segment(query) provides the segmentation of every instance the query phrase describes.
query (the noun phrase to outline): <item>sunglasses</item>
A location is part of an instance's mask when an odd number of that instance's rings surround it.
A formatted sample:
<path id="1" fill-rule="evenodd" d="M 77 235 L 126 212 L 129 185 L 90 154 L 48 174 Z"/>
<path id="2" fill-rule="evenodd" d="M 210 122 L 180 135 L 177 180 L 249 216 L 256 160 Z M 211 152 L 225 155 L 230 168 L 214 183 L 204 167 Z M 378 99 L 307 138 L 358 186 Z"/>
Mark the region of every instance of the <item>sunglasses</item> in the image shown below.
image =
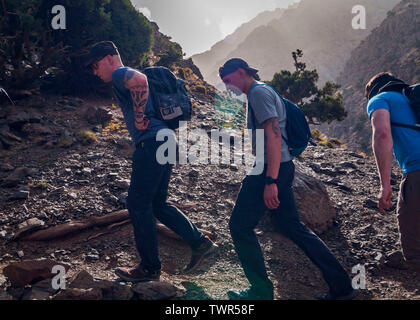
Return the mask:
<path id="1" fill-rule="evenodd" d="M 92 63 L 91 68 L 92 66 L 92 70 L 96 70 L 94 71 L 98 70 L 99 66 L 98 62 L 94 62 L 96 63 Z"/>

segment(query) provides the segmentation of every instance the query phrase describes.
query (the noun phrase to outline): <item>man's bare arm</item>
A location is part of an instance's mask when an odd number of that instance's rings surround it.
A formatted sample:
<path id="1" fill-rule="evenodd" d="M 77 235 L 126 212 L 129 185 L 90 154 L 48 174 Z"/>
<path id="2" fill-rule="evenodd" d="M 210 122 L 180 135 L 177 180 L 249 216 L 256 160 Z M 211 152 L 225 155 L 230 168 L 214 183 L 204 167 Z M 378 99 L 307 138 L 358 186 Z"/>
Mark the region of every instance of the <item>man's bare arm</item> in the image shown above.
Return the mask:
<path id="1" fill-rule="evenodd" d="M 133 108 L 135 121 L 135 125 L 138 130 L 144 130 L 147 128 L 150 121 L 145 114 L 145 109 L 147 104 L 149 92 L 148 87 L 147 77 L 143 74 L 137 71 L 132 70 L 128 70 L 125 75 L 124 79 L 125 87 L 129 90 L 133 101 Z"/>
<path id="2" fill-rule="evenodd" d="M 371 120 L 373 130 L 372 139 L 372 147 L 374 152 L 380 178 L 381 188 L 378 198 L 378 209 L 384 214 L 386 209 L 390 208 L 392 204 L 391 202 L 392 190 L 390 183 L 390 176 L 391 174 L 393 142 L 392 138 L 390 122 L 390 115 L 388 110 L 384 109 L 378 109 L 373 112 Z"/>
<path id="3" fill-rule="evenodd" d="M 280 166 L 281 158 L 282 137 L 281 132 L 279 125 L 278 118 L 270 118 L 262 123 L 262 127 L 264 130 L 265 137 L 267 141 L 266 145 L 267 147 L 267 171 L 266 175 L 271 177 L 277 179 L 278 174 Z"/>
<path id="4" fill-rule="evenodd" d="M 373 112 L 371 120 L 373 130 L 372 139 L 372 147 L 374 152 L 380 178 L 381 184 L 383 186 L 390 184 L 390 176 L 391 172 L 393 143 L 391 132 L 390 119 L 390 115 L 388 110 L 384 109 L 378 109 Z"/>

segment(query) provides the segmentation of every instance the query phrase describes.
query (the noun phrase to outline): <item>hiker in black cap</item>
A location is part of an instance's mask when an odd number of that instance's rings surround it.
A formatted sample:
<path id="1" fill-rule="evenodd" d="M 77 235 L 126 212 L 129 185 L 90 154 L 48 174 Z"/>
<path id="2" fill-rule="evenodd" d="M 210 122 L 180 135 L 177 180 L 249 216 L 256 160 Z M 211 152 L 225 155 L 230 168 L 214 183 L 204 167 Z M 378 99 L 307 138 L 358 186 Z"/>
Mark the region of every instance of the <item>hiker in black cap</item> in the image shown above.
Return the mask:
<path id="1" fill-rule="evenodd" d="M 168 186 L 170 179 L 172 168 L 171 164 L 160 165 L 156 159 L 156 151 L 164 141 L 156 141 L 156 136 L 159 130 L 168 128 L 165 122 L 156 118 L 147 116 L 148 112 L 153 110 L 152 99 L 150 99 L 148 81 L 144 74 L 134 69 L 124 66 L 115 44 L 109 40 L 94 44 L 84 64 L 105 82 L 112 82 L 115 97 L 122 111 L 128 131 L 136 147 L 132 160 L 132 172 L 130 186 L 128 191 L 127 206 L 134 229 L 136 245 L 141 261 L 139 265 L 133 268 L 116 268 L 116 273 L 122 280 L 136 282 L 155 280 L 159 280 L 161 272 L 161 264 L 158 254 L 156 223 L 155 217 L 184 239 L 191 246 L 192 252 L 191 261 L 183 271 L 187 272 L 192 271 L 203 262 L 205 256 L 213 252 L 218 247 L 207 236 L 203 235 L 189 219 L 177 208 L 167 203 Z"/>
<path id="2" fill-rule="evenodd" d="M 322 295 L 316 298 L 325 300 L 342 299 L 352 299 L 355 295 L 349 276 L 338 261 L 319 237 L 305 227 L 300 221 L 293 194 L 292 187 L 295 169 L 292 156 L 287 145 L 286 118 L 285 104 L 282 98 L 270 87 L 256 80 L 258 70 L 249 66 L 243 59 L 235 58 L 228 61 L 219 69 L 219 73 L 228 90 L 241 94 L 247 94 L 248 100 L 248 128 L 253 130 L 251 135 L 255 138 L 255 129 L 264 129 L 264 172 L 258 175 L 247 175 L 243 181 L 229 223 L 230 231 L 234 245 L 245 274 L 252 286 L 244 290 L 232 290 L 228 291 L 229 298 L 234 300 L 247 299 L 273 299 L 273 285 L 267 274 L 263 255 L 257 238 L 254 229 L 266 210 L 271 210 L 273 219 L 280 231 L 302 249 L 315 265 L 319 267 L 330 289 L 328 293 Z M 257 142 L 253 138 L 253 150 Z"/>

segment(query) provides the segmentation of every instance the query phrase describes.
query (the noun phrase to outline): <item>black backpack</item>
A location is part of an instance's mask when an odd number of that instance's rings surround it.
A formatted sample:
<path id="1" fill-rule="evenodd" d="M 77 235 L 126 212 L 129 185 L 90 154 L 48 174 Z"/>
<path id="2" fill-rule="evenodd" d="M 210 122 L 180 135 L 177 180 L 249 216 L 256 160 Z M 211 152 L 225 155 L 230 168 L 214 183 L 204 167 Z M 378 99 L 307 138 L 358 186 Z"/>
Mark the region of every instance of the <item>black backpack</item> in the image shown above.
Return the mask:
<path id="1" fill-rule="evenodd" d="M 168 69 L 164 67 L 150 67 L 143 70 L 143 73 L 147 76 L 149 87 L 149 93 L 152 96 L 153 112 L 147 116 L 165 121 L 169 128 L 174 130 L 179 127 L 179 121 L 188 121 L 191 119 L 192 111 L 192 104 L 183 80 L 179 79 Z"/>
<path id="2" fill-rule="evenodd" d="M 288 139 L 282 136 L 288 146 L 290 154 L 295 157 L 298 157 L 306 148 L 308 144 L 311 137 L 311 131 L 305 116 L 301 109 L 295 104 L 287 99 L 283 98 L 274 88 L 267 84 L 259 84 L 252 87 L 254 88 L 259 85 L 265 85 L 271 87 L 277 94 L 284 103 L 286 112 L 286 130 Z M 250 107 L 251 113 L 251 117 L 253 124 L 254 128 L 256 128 L 255 120 L 255 116 L 251 106 Z"/>
<path id="3" fill-rule="evenodd" d="M 394 92 L 398 92 L 404 95 L 408 98 L 411 108 L 416 118 L 417 125 L 410 125 L 408 124 L 391 122 L 391 125 L 396 126 L 413 129 L 419 131 L 420 131 L 420 83 L 412 85 L 408 85 L 401 81 L 390 81 L 378 90 L 378 94 L 380 93 L 393 91 Z"/>

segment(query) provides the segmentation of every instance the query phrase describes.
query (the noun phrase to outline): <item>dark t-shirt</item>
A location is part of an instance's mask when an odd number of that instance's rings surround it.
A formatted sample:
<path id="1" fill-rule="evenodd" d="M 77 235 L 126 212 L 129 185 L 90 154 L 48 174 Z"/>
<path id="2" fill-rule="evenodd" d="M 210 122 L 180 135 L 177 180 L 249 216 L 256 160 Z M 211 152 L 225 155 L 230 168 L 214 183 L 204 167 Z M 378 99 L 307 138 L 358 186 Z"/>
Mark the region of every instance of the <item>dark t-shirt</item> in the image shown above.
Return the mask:
<path id="1" fill-rule="evenodd" d="M 149 118 L 150 122 L 145 130 L 139 130 L 135 125 L 135 121 L 133 107 L 134 103 L 129 90 L 125 87 L 124 78 L 125 73 L 129 70 L 135 70 L 128 67 L 120 67 L 113 72 L 112 77 L 113 89 L 116 100 L 122 111 L 127 129 L 133 141 L 136 145 L 140 142 L 151 138 L 155 138 L 159 130 L 168 128 L 164 121 L 152 117 Z M 145 114 L 151 113 L 153 110 L 152 100 L 149 90 L 149 98 L 145 110 Z"/>

